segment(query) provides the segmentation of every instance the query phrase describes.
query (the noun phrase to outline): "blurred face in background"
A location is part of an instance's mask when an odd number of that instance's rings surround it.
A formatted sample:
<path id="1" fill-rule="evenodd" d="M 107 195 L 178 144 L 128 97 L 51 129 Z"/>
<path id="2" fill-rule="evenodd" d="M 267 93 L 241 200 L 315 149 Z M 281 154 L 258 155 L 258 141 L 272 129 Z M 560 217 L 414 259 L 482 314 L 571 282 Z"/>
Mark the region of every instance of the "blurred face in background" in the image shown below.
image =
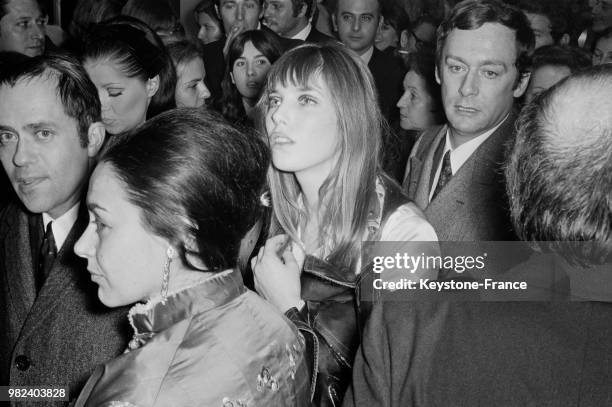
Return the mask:
<path id="1" fill-rule="evenodd" d="M 245 43 L 243 52 L 241 56 L 235 60 L 230 75 L 232 81 L 244 99 L 254 104 L 260 94 L 262 87 L 265 82 L 267 74 L 271 67 L 271 64 L 267 57 L 256 48 L 251 41 Z"/>
<path id="2" fill-rule="evenodd" d="M 535 45 L 535 49 L 539 48 L 546 45 L 550 45 L 554 44 L 554 40 L 552 36 L 552 24 L 548 17 L 544 15 L 539 14 L 525 13 L 530 23 L 531 27 L 534 32 L 536 41 Z"/>
<path id="3" fill-rule="evenodd" d="M 43 14 L 38 4 L 35 0 L 10 0 L 5 7 L 7 14 L 0 19 L 0 51 L 11 51 L 20 53 L 31 57 L 43 54 L 45 50 L 45 39 L 47 19 Z"/>
<path id="4" fill-rule="evenodd" d="M 113 60 L 106 58 L 95 60 L 85 60 L 84 66 L 90 78 L 97 88 L 102 108 L 102 115 L 103 123 L 107 131 L 112 134 L 119 134 L 132 129 L 143 123 L 146 119 L 147 109 L 152 96 L 156 93 L 159 85 L 159 76 L 144 81 L 137 77 L 127 77 Z"/>
<path id="5" fill-rule="evenodd" d="M 294 12 L 292 0 L 265 0 L 264 5 L 264 23 L 273 31 L 279 35 L 285 37 L 291 37 L 297 34 L 305 25 L 305 15 L 306 9 L 305 7 L 297 13 Z"/>
<path id="6" fill-rule="evenodd" d="M 210 96 L 210 93 L 204 82 L 205 76 L 205 67 L 202 59 L 198 57 L 177 66 L 177 82 L 175 90 L 175 99 L 177 107 L 201 107 Z"/>
<path id="7" fill-rule="evenodd" d="M 232 32 L 241 31 L 239 32 L 256 29 L 259 24 L 259 19 L 261 15 L 261 5 L 259 0 L 219 0 L 219 13 L 221 17 L 225 33 L 228 37 Z"/>
<path id="8" fill-rule="evenodd" d="M 525 100 L 528 104 L 532 100 L 539 94 L 550 88 L 562 79 L 570 75 L 571 73 L 569 67 L 557 65 L 546 65 L 536 69 L 536 70 L 532 72 L 529 84 L 525 96 Z"/>
<path id="9" fill-rule="evenodd" d="M 413 71 L 409 71 L 405 76 L 403 83 L 404 93 L 396 105 L 400 110 L 400 125 L 402 129 L 409 130 L 423 130 L 436 124 L 435 116 L 433 112 L 434 107 L 432 97 L 427 91 L 424 78 Z"/>
<path id="10" fill-rule="evenodd" d="M 435 43 L 436 27 L 428 22 L 422 22 L 412 29 L 403 30 L 400 36 L 400 46 L 406 53 L 418 51 L 427 46 L 435 48 Z"/>
<path id="11" fill-rule="evenodd" d="M 612 0 L 589 0 L 589 4 L 591 7 L 593 19 L 592 27 L 593 31 L 597 32 L 601 32 L 607 28 L 612 26 Z"/>
<path id="12" fill-rule="evenodd" d="M 390 24 L 386 23 L 383 18 L 383 21 L 378 30 L 377 34 L 375 38 L 375 44 L 376 48 L 382 51 L 389 47 L 393 47 L 397 48 L 399 41 L 399 34 L 394 27 Z"/>
<path id="13" fill-rule="evenodd" d="M 361 55 L 370 49 L 374 44 L 381 20 L 378 0 L 338 0 L 337 10 L 333 17 L 340 41 L 349 48 Z"/>
<path id="14" fill-rule="evenodd" d="M 597 65 L 609 63 L 612 63 L 612 37 L 608 37 L 599 39 L 596 44 L 592 57 L 593 65 Z"/>
<path id="15" fill-rule="evenodd" d="M 206 13 L 202 12 L 197 15 L 197 22 L 200 27 L 198 33 L 198 38 L 203 44 L 207 44 L 213 42 L 222 38 L 223 34 L 221 26 L 217 20 Z"/>

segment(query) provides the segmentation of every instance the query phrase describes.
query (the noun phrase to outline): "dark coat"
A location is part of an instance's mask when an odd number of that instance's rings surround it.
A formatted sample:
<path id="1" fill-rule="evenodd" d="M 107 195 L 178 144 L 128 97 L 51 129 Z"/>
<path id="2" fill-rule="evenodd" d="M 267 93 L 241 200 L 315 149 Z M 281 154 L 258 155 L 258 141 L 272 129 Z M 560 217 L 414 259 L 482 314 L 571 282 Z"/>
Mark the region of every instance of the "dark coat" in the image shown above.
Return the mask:
<path id="1" fill-rule="evenodd" d="M 424 212 L 436 231 L 440 241 L 481 241 L 516 240 L 510 221 L 506 196 L 503 169 L 507 144 L 513 141 L 515 116 L 511 114 L 489 138 L 482 143 L 431 202 L 429 198 L 432 170 L 439 163 L 434 163 L 434 155 L 439 144 L 444 142 L 448 125 L 435 127 L 423 133 L 415 145 L 407 164 L 403 187 L 409 198 L 415 202 Z"/>
<path id="2" fill-rule="evenodd" d="M 361 338 L 360 330 L 371 311 L 370 299 L 374 299 L 367 270 L 372 270 L 367 261 L 362 267 L 362 273 L 358 276 L 349 268 L 335 265 L 311 255 L 307 255 L 305 260 L 301 276 L 301 296 L 306 304 L 302 310 L 290 309 L 286 314 L 296 325 L 306 340 L 306 354 L 308 365 L 312 375 L 312 390 L 313 406 L 339 406 L 350 382 L 352 363 Z M 372 217 L 369 224 L 373 225 L 367 240 L 377 241 L 387 219 L 396 209 L 407 202 L 398 185 L 385 177 L 381 177 L 386 193 L 382 209 L 377 201 L 370 203 Z"/>
<path id="3" fill-rule="evenodd" d="M 316 43 L 321 44 L 331 42 L 337 42 L 339 41 L 334 38 L 329 36 L 319 31 L 313 26 L 308 36 L 306 37 L 305 42 Z"/>
<path id="4" fill-rule="evenodd" d="M 402 95 L 403 91 L 402 85 L 404 77 L 404 71 L 397 59 L 381 51 L 374 47 L 372 56 L 368 64 L 368 66 L 373 76 L 378 91 L 379 105 L 382 111 L 383 115 L 390 124 L 399 119 L 399 111 L 396 105 Z"/>
<path id="5" fill-rule="evenodd" d="M 354 366 L 353 383 L 344 400 L 344 407 L 410 406 L 445 407 L 449 406 L 552 407 L 595 407 L 612 406 L 612 303 L 510 302 L 499 303 L 455 302 L 409 302 L 405 299 L 393 298 L 376 306 L 372 313 Z"/>
<path id="6" fill-rule="evenodd" d="M 11 203 L 0 214 L 0 327 L 0 384 L 15 386 L 69 386 L 71 398 L 75 398 L 91 373 L 96 366 L 120 354 L 129 341 L 126 308 L 110 310 L 100 303 L 97 296 L 97 285 L 90 281 L 85 262 L 73 253 L 74 244 L 87 225 L 88 217 L 83 209 L 59 252 L 48 277 L 37 295 L 34 280 L 34 245 L 31 239 L 29 226 L 36 216 L 26 212 L 19 206 Z"/>

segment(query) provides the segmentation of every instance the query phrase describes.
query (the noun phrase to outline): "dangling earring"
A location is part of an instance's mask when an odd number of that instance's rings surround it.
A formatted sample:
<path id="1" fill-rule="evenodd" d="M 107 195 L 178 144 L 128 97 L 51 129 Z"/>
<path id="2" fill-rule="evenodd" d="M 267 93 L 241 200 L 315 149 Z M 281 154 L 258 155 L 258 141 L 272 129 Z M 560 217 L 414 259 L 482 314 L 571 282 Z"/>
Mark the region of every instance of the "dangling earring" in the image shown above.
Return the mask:
<path id="1" fill-rule="evenodd" d="M 170 265 L 172 260 L 176 254 L 174 248 L 170 246 L 167 250 L 167 257 L 163 269 L 162 285 L 161 292 L 161 303 L 165 305 L 167 299 L 169 282 L 170 272 Z"/>

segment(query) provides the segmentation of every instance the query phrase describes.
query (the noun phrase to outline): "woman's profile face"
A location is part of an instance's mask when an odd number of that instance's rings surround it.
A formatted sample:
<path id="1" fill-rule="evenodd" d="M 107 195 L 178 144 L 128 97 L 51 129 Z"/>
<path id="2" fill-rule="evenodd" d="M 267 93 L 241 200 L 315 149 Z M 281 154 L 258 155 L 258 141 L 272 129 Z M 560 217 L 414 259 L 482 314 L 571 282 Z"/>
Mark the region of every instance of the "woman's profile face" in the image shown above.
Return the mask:
<path id="1" fill-rule="evenodd" d="M 389 47 L 397 47 L 399 42 L 399 34 L 395 28 L 391 25 L 387 23 L 383 19 L 383 22 L 379 28 L 376 35 L 375 40 L 375 47 L 381 51 L 386 49 Z"/>
<path id="2" fill-rule="evenodd" d="M 197 15 L 197 22 L 200 28 L 198 32 L 198 38 L 203 44 L 207 44 L 215 41 L 220 39 L 223 35 L 219 22 L 206 13 L 202 12 Z"/>
<path id="3" fill-rule="evenodd" d="M 175 90 L 175 99 L 177 107 L 201 107 L 210 96 L 210 92 L 204 83 L 205 75 L 205 68 L 202 59 L 198 57 L 177 66 L 177 82 Z"/>
<path id="4" fill-rule="evenodd" d="M 409 130 L 422 130 L 435 124 L 435 117 L 432 112 L 433 106 L 433 100 L 426 89 L 424 79 L 419 75 L 413 71 L 409 71 L 405 76 L 403 83 L 404 93 L 396 105 L 400 110 L 400 125 L 402 129 Z"/>
<path id="5" fill-rule="evenodd" d="M 90 180 L 87 201 L 90 222 L 73 249 L 77 255 L 87 260 L 87 269 L 91 276 L 92 281 L 98 284 L 98 297 L 106 306 L 115 307 L 126 305 L 145 300 L 159 293 L 161 289 L 163 267 L 166 259 L 167 243 L 161 238 L 153 234 L 142 226 L 142 210 L 128 201 L 124 185 L 117 177 L 109 164 L 103 163 L 96 167 Z"/>
<path id="6" fill-rule="evenodd" d="M 271 63 L 265 55 L 255 47 L 250 40 L 244 44 L 244 49 L 240 57 L 235 60 L 232 67 L 231 77 L 232 81 L 236 86 L 243 98 L 254 100 L 258 98 L 262 87 L 266 79 L 266 76 L 271 67 Z"/>
<path id="7" fill-rule="evenodd" d="M 342 138 L 339 131 L 338 120 L 332 96 L 328 86 L 318 75 L 310 79 L 307 87 L 296 86 L 289 84 L 284 88 L 280 82 L 273 87 L 268 97 L 265 123 L 271 149 L 273 165 L 280 171 L 293 172 L 297 174 L 311 172 L 320 174 L 325 178 L 336 163 Z"/>
<path id="8" fill-rule="evenodd" d="M 102 108 L 102 120 L 107 131 L 115 135 L 132 129 L 143 123 L 146 119 L 146 113 L 151 98 L 155 92 L 142 80 L 136 77 L 130 78 L 126 76 L 112 60 L 107 59 L 103 60 L 86 60 L 84 66 L 90 78 L 97 88 Z"/>

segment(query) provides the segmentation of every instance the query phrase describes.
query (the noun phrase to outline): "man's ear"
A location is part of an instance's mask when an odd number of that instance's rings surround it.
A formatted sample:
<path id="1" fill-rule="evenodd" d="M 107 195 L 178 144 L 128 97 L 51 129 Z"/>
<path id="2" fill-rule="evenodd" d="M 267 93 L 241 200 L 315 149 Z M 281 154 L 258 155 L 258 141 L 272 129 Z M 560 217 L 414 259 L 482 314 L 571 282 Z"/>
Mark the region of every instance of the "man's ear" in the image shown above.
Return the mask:
<path id="1" fill-rule="evenodd" d="M 439 72 L 439 68 L 438 64 L 436 64 L 435 69 L 435 76 L 436 82 L 440 85 L 441 85 L 441 81 Z"/>
<path id="2" fill-rule="evenodd" d="M 332 25 L 333 30 L 336 32 L 338 32 L 338 28 L 336 18 L 336 14 L 334 11 L 331 15 Z"/>
<path id="3" fill-rule="evenodd" d="M 235 83 L 234 77 L 232 72 L 230 72 L 230 79 L 232 84 L 236 84 Z"/>
<path id="4" fill-rule="evenodd" d="M 159 89 L 160 79 L 159 75 L 155 75 L 154 77 L 148 79 L 146 83 L 146 88 L 147 96 L 149 97 L 153 97 Z"/>
<path id="5" fill-rule="evenodd" d="M 402 30 L 400 34 L 400 49 L 406 50 L 408 46 L 408 35 L 409 35 L 407 30 Z"/>
<path id="6" fill-rule="evenodd" d="M 298 14 L 297 16 L 298 18 L 302 18 L 306 16 L 307 8 L 308 7 L 306 2 L 305 1 L 302 5 L 301 9 Z M 314 2 L 313 7 L 317 7 L 317 4 L 315 3 Z"/>
<path id="7" fill-rule="evenodd" d="M 520 78 L 514 90 L 513 91 L 513 95 L 516 99 L 520 97 L 524 94 L 527 89 L 529 82 L 531 74 L 531 72 L 524 72 L 526 73 L 519 74 Z"/>
<path id="8" fill-rule="evenodd" d="M 89 157 L 92 158 L 96 157 L 100 150 L 104 142 L 106 134 L 104 125 L 100 122 L 95 122 L 89 125 L 87 135 L 88 139 L 88 143 L 87 148 Z"/>

